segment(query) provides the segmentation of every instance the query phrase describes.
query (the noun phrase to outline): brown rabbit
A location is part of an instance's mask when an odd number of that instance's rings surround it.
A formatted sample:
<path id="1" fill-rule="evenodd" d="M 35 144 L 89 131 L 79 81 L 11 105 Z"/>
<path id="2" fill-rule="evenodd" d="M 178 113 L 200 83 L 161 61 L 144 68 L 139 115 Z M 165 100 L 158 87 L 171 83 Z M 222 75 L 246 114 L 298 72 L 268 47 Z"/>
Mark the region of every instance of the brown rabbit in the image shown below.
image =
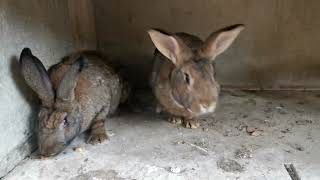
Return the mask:
<path id="1" fill-rule="evenodd" d="M 35 91 L 41 100 L 42 104 L 39 114 L 38 142 L 40 154 L 46 156 L 52 156 L 57 154 L 63 150 L 75 137 L 86 130 L 90 130 L 88 142 L 93 144 L 107 140 L 107 135 L 104 125 L 106 117 L 115 111 L 122 97 L 127 97 L 127 95 L 121 93 L 128 91 L 122 88 L 124 84 L 111 67 L 107 65 L 104 58 L 97 53 L 93 52 L 85 51 L 73 54 L 54 66 L 47 72 L 40 60 L 34 56 L 29 48 L 25 48 L 22 52 L 20 58 L 21 71 L 27 84 Z"/>
<path id="2" fill-rule="evenodd" d="M 214 112 L 217 104 L 220 88 L 215 79 L 214 67 L 212 64 L 216 57 L 223 52 L 229 47 L 244 28 L 244 25 L 234 25 L 212 33 L 204 42 L 197 37 L 186 33 L 182 33 L 168 34 L 154 29 L 148 31 L 152 41 L 157 48 L 154 55 L 154 64 L 150 82 L 154 93 L 162 109 L 172 115 L 170 119 L 171 123 L 182 123 L 188 128 L 195 128 L 199 127 L 198 117 Z"/>

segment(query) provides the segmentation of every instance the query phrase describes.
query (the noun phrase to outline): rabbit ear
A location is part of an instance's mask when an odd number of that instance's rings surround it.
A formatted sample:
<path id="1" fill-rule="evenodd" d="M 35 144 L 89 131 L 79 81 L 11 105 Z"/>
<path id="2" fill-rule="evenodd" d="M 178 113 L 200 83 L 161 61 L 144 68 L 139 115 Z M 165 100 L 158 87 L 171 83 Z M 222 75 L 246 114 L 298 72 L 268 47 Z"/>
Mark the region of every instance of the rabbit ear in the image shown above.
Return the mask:
<path id="1" fill-rule="evenodd" d="M 51 107 L 53 105 L 54 99 L 54 93 L 50 79 L 47 72 L 45 68 L 41 62 L 38 58 L 34 56 L 29 48 L 24 48 L 21 53 L 20 58 L 20 65 L 22 74 L 26 82 L 37 94 L 42 101 L 43 106 Z"/>
<path id="2" fill-rule="evenodd" d="M 70 102 L 74 100 L 74 90 L 76 86 L 78 79 L 79 75 L 83 69 L 84 66 L 87 60 L 82 56 L 80 56 L 71 66 L 62 79 L 57 89 L 57 98 L 63 102 Z"/>
<path id="3" fill-rule="evenodd" d="M 171 60 L 173 64 L 178 65 L 182 64 L 191 54 L 190 50 L 178 37 L 170 35 L 165 34 L 157 30 L 153 29 L 148 31 L 149 36 L 150 36 L 152 41 L 158 50 L 166 57 L 170 60 Z"/>
<path id="4" fill-rule="evenodd" d="M 207 58 L 211 60 L 214 60 L 216 56 L 217 56 L 225 51 L 233 42 L 243 29 L 245 28 L 244 25 L 238 24 L 236 25 L 230 26 L 216 32 L 213 32 L 206 40 L 201 50 L 201 56 Z"/>

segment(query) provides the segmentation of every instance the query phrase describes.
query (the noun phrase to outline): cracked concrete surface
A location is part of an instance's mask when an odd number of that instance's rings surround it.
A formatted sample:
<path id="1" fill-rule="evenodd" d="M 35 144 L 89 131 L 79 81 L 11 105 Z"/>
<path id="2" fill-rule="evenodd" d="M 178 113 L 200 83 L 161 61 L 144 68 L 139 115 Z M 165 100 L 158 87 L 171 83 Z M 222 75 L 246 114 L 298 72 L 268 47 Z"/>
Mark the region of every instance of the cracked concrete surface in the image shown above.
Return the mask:
<path id="1" fill-rule="evenodd" d="M 111 140 L 99 145 L 94 146 L 84 143 L 84 135 L 78 138 L 60 155 L 51 159 L 41 160 L 29 158 L 20 163 L 4 180 L 29 179 L 117 179 L 165 179 L 193 179 L 285 179 L 290 180 L 290 176 L 283 165 L 293 163 L 301 179 L 315 180 L 320 178 L 320 123 L 319 119 L 320 92 L 258 92 L 230 91 L 222 93 L 218 109 L 214 116 L 201 120 L 201 128 L 193 130 L 186 129 L 166 122 L 166 115 L 157 115 L 147 102 L 151 101 L 146 95 L 130 110 L 125 110 L 108 120 L 106 127 Z"/>

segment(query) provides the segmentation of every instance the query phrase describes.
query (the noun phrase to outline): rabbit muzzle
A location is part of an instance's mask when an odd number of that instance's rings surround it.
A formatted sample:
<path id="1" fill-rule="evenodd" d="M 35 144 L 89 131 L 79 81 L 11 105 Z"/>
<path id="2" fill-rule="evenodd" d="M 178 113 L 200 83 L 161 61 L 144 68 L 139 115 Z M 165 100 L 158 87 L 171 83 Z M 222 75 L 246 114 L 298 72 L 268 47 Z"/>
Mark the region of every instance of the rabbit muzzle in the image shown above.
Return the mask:
<path id="1" fill-rule="evenodd" d="M 65 139 L 63 129 L 49 134 L 42 133 L 42 134 L 38 136 L 39 150 L 40 154 L 44 156 L 53 156 L 58 154 L 63 151 L 66 147 L 67 146 L 67 142 L 65 142 Z"/>

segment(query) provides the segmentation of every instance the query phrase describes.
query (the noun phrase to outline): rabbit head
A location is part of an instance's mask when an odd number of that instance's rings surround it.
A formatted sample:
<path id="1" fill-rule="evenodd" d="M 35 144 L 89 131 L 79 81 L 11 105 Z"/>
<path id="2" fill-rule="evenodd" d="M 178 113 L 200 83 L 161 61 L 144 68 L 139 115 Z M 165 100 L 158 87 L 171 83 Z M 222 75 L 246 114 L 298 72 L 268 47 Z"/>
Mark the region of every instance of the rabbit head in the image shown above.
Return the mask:
<path id="1" fill-rule="evenodd" d="M 173 65 L 166 71 L 170 71 L 168 76 L 171 96 L 180 107 L 186 109 L 191 115 L 189 116 L 199 116 L 213 112 L 216 106 L 219 90 L 219 86 L 215 79 L 213 62 L 217 56 L 226 50 L 232 43 L 244 28 L 244 25 L 234 25 L 212 33 L 204 42 L 193 36 L 185 33 L 167 34 L 157 30 L 149 30 L 148 32 L 152 40 L 158 51 L 169 60 Z"/>
<path id="2" fill-rule="evenodd" d="M 79 133 L 81 129 L 81 124 L 83 117 L 80 111 L 80 106 L 75 100 L 74 90 L 77 83 L 78 77 L 85 64 L 86 58 L 80 57 L 70 66 L 69 70 L 65 73 L 56 90 L 54 90 L 52 83 L 45 68 L 39 59 L 33 55 L 29 48 L 24 48 L 20 56 L 20 65 L 22 74 L 27 84 L 36 92 L 42 103 L 38 117 L 39 118 L 38 141 L 38 145 L 40 154 L 46 156 L 51 156 L 60 153 Z"/>

